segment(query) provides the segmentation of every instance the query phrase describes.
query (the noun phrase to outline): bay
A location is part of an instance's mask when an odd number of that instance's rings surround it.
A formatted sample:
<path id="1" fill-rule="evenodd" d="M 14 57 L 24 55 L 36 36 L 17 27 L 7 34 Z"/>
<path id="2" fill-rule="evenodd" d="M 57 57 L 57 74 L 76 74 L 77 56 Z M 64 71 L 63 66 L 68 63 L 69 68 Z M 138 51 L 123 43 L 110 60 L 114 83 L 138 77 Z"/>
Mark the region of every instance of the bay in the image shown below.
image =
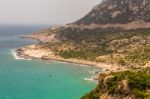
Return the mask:
<path id="1" fill-rule="evenodd" d="M 94 75 L 89 72 L 99 70 L 99 68 L 87 66 L 83 66 L 53 61 L 33 60 L 26 60 L 16 59 L 13 54 L 13 50 L 27 45 L 33 44 L 36 42 L 32 40 L 17 38 L 20 36 L 29 34 L 37 31 L 48 26 L 36 25 L 27 25 L 25 26 L 21 25 L 17 26 L 5 25 L 6 26 L 1 25 L 0 28 L 0 99 L 80 99 L 81 96 L 89 91 L 96 86 L 96 83 L 91 81 L 85 80 L 85 78 L 89 78 Z"/>

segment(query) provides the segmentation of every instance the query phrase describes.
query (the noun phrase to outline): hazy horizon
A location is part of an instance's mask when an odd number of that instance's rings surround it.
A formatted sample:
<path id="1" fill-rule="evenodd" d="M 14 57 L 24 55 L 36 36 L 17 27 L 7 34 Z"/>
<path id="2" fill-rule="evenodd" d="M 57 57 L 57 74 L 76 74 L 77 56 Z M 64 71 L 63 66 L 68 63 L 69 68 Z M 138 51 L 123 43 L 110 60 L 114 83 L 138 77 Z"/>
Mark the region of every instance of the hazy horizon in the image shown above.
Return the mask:
<path id="1" fill-rule="evenodd" d="M 0 16 L 1 14 L 0 21 L 0 25 L 3 24 L 52 24 L 56 25 L 60 24 L 64 24 L 68 23 L 73 22 L 82 17 L 92 9 L 92 7 L 99 3 L 100 3 L 101 0 L 88 0 L 90 1 L 85 0 L 79 1 L 81 0 L 60 0 L 62 1 L 56 0 L 17 0 L 0 0 Z"/>

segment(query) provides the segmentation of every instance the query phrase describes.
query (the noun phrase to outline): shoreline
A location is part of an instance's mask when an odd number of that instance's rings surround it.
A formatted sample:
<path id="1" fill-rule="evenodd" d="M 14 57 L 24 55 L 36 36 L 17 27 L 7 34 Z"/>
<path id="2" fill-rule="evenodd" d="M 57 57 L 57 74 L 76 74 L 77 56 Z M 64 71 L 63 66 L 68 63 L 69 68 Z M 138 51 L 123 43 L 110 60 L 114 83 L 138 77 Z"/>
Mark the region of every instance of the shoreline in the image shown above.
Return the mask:
<path id="1" fill-rule="evenodd" d="M 90 72 L 88 73 L 93 75 L 87 78 L 81 78 L 86 81 L 90 81 L 96 83 L 98 82 L 98 74 L 104 71 L 102 67 L 100 70 L 88 71 Z M 46 60 L 38 58 L 33 57 L 35 58 L 31 57 L 33 58 L 29 57 L 27 59 L 27 55 L 26 57 L 21 56 L 23 55 L 20 56 L 18 53 L 18 49 L 15 49 L 11 50 L 11 53 L 16 60 L 24 60 L 31 61 L 33 59 L 38 59 L 42 61 L 42 60 L 45 61 L 46 61 Z M 62 61 L 51 59 L 46 59 L 54 62 L 58 62 L 66 64 L 71 64 L 81 66 L 88 66 L 90 65 L 86 65 L 74 63 L 72 62 L 73 63 L 70 62 Z"/>
<path id="2" fill-rule="evenodd" d="M 108 64 L 104 63 L 100 63 L 89 61 L 77 59 L 65 59 L 59 56 L 57 56 L 50 50 L 46 50 L 48 49 L 41 48 L 37 45 L 28 45 L 30 46 L 23 47 L 16 50 L 14 51 L 16 51 L 16 55 L 20 58 L 29 59 L 31 60 L 32 59 L 50 60 L 52 60 L 62 62 L 69 63 L 77 65 L 89 66 L 93 66 L 98 67 L 102 69 L 102 73 L 103 71 L 112 72 L 116 72 L 125 70 L 125 68 L 124 67 L 120 67 L 116 65 Z"/>

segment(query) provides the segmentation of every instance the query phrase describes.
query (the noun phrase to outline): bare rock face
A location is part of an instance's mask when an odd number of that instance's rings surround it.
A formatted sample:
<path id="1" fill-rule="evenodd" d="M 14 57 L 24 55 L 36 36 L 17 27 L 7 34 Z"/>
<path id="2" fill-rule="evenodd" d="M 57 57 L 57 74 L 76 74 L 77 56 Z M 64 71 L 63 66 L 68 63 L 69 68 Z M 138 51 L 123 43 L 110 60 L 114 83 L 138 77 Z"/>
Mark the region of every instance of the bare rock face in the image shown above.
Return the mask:
<path id="1" fill-rule="evenodd" d="M 136 21 L 143 22 L 150 22 L 150 0 L 103 0 L 100 4 L 94 7 L 91 12 L 90 12 L 85 16 L 73 24 L 81 25 L 82 24 L 86 25 L 95 24 L 125 24 Z"/>
<path id="2" fill-rule="evenodd" d="M 106 73 L 101 73 L 99 77 L 99 83 L 103 84 L 105 86 L 106 85 L 106 81 L 110 78 L 112 78 L 112 75 L 110 75 L 110 72 L 104 72 Z"/>
<path id="3" fill-rule="evenodd" d="M 118 91 L 122 94 L 129 94 L 130 91 L 129 90 L 128 81 L 127 80 L 123 80 L 119 83 L 118 87 Z"/>

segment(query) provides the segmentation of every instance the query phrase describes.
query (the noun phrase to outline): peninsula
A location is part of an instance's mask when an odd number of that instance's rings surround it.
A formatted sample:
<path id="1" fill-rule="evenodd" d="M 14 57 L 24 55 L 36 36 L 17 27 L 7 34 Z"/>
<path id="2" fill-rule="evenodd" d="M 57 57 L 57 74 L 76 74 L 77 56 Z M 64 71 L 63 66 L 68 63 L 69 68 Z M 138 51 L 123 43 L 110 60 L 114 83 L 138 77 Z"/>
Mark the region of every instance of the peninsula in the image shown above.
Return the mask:
<path id="1" fill-rule="evenodd" d="M 150 99 L 150 71 L 148 67 L 150 66 L 150 0 L 103 0 L 100 4 L 96 6 L 85 16 L 79 20 L 75 22 L 68 24 L 64 26 L 55 27 L 40 31 L 40 32 L 32 34 L 26 37 L 39 41 L 37 45 L 33 45 L 21 48 L 16 51 L 19 57 L 39 59 L 50 60 L 56 60 L 61 61 L 78 64 L 96 66 L 103 68 L 108 72 L 101 73 L 99 79 L 99 83 L 96 89 L 82 97 L 82 99 Z"/>

